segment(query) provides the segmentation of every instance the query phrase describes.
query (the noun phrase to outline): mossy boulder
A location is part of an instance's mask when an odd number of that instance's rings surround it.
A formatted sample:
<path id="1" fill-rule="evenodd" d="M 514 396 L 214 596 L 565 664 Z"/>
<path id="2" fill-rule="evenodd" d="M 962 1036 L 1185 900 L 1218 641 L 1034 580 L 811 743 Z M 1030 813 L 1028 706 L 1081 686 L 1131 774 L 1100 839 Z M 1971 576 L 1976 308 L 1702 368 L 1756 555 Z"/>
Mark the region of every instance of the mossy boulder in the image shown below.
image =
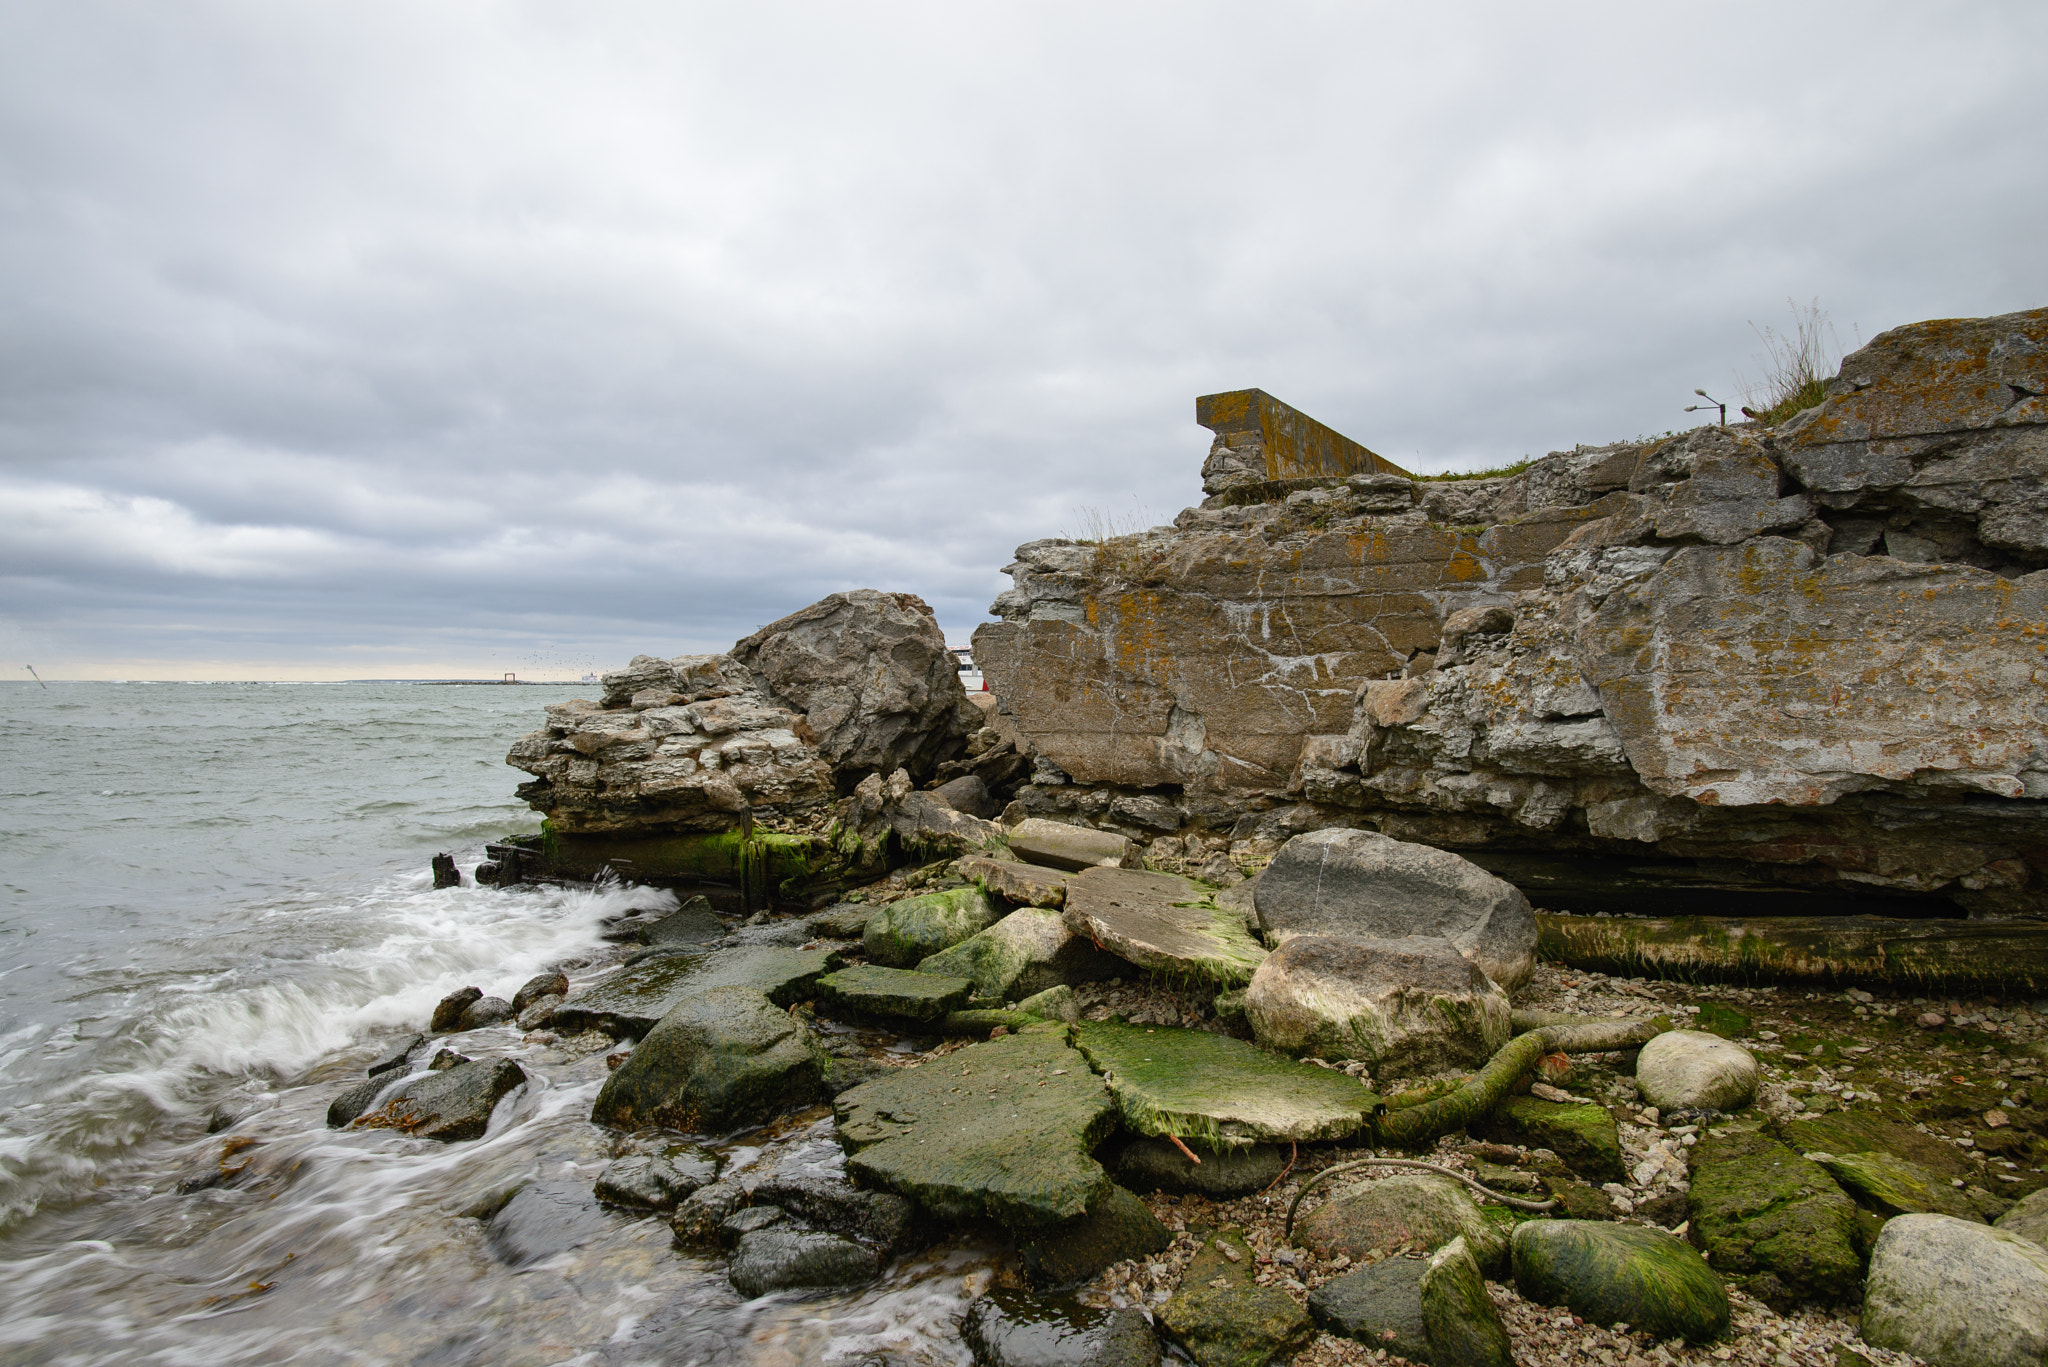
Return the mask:
<path id="1" fill-rule="evenodd" d="M 753 988 L 728 984 L 692 996 L 663 1017 L 604 1084 L 592 1108 L 592 1123 L 626 1129 L 659 1126 L 688 1133 L 720 1134 L 764 1122 L 818 1099 L 830 1062 L 802 1023 Z"/>
<path id="2" fill-rule="evenodd" d="M 1116 1262 L 1145 1257 L 1165 1250 L 1173 1237 L 1142 1200 L 1123 1187 L 1111 1184 L 1086 1214 L 1057 1226 L 1032 1233 L 1020 1241 L 1019 1250 L 1028 1278 L 1039 1288 L 1071 1287 L 1092 1278 Z"/>
<path id="3" fill-rule="evenodd" d="M 1010 913 L 1001 920 L 917 964 L 920 972 L 971 978 L 978 995 L 1011 1002 L 1054 987 L 1096 981 L 1128 973 L 1129 965 L 1070 931 L 1059 911 L 1027 907 Z"/>
<path id="4" fill-rule="evenodd" d="M 1938 1213 L 1982 1224 L 1984 1220 L 1962 1193 L 1917 1164 L 1887 1153 L 1871 1152 L 1836 1155 L 1817 1151 L 1804 1155 L 1824 1168 L 1843 1190 L 1864 1207 L 1885 1218 L 1914 1213 Z"/>
<path id="5" fill-rule="evenodd" d="M 1724 1335 L 1730 1323 L 1729 1297 L 1721 1280 L 1696 1250 L 1667 1233 L 1646 1227 L 1578 1221 L 1537 1220 L 1518 1226 L 1511 1241 L 1515 1286 L 1525 1298 L 1541 1305 L 1563 1305 L 1588 1321 L 1607 1327 L 1621 1322 L 1660 1339 L 1679 1337 L 1698 1344 Z"/>
<path id="6" fill-rule="evenodd" d="M 1408 1172 L 1354 1185 L 1317 1207 L 1296 1225 L 1295 1242 L 1325 1258 L 1346 1256 L 1357 1262 L 1405 1244 L 1429 1253 L 1462 1236 L 1482 1270 L 1500 1277 L 1507 1269 L 1507 1237 L 1500 1227 L 1488 1219 L 1460 1184 L 1434 1174 Z"/>
<path id="7" fill-rule="evenodd" d="M 1000 917 L 996 906 L 978 887 L 966 886 L 900 900 L 887 906 L 867 921 L 861 941 L 869 958 L 879 964 L 906 968 L 957 944 L 992 925 Z"/>
<path id="8" fill-rule="evenodd" d="M 1507 1331 L 1487 1291 L 1480 1269 L 1462 1236 L 1433 1254 L 1419 1282 L 1420 1306 L 1430 1362 L 1468 1367 L 1516 1367 Z"/>
<path id="9" fill-rule="evenodd" d="M 1422 1314 L 1421 1281 L 1429 1265 L 1421 1259 L 1389 1258 L 1327 1281 L 1310 1293 L 1308 1307 L 1312 1318 L 1326 1333 L 1346 1337 L 1415 1362 L 1430 1362 L 1429 1344 Z"/>
<path id="10" fill-rule="evenodd" d="M 1090 1023 L 1077 1027 L 1077 1046 L 1109 1085 L 1127 1127 L 1141 1135 L 1196 1139 L 1214 1145 L 1337 1140 L 1355 1134 L 1378 1107 L 1377 1095 L 1349 1075 L 1288 1059 L 1228 1037 L 1194 1029 Z"/>
<path id="11" fill-rule="evenodd" d="M 1549 1149 L 1574 1171 L 1596 1183 L 1623 1181 L 1625 1176 L 1616 1120 L 1606 1108 L 1592 1104 L 1555 1103 L 1531 1097 L 1511 1097 L 1498 1106 L 1477 1128 L 1483 1137 L 1506 1143 Z"/>
<path id="12" fill-rule="evenodd" d="M 1316 1331 L 1307 1313 L 1280 1289 L 1255 1284 L 1256 1260 L 1240 1229 L 1226 1228 L 1213 1235 L 1190 1261 L 1176 1294 L 1158 1311 L 1158 1322 L 1200 1367 L 1261 1367 L 1287 1359 L 1308 1346 Z"/>
<path id="13" fill-rule="evenodd" d="M 1116 1106 L 1108 1090 L 1069 1043 L 1069 1027 L 1042 1023 L 849 1089 L 834 1100 L 840 1141 L 849 1151 L 848 1172 L 866 1184 L 897 1192 L 942 1219 L 992 1218 L 1015 1229 L 1037 1229 L 1070 1220 L 1091 1210 L 1110 1183 L 1091 1153 L 1115 1126 Z"/>
<path id="14" fill-rule="evenodd" d="M 857 1014 L 899 1017 L 919 1023 L 940 1019 L 968 1001 L 973 985 L 966 978 L 937 976 L 921 972 L 870 965 L 855 965 L 821 977 L 816 984 L 821 997 L 836 1006 Z"/>
<path id="15" fill-rule="evenodd" d="M 1177 875 L 1098 866 L 1070 878 L 1063 914 L 1068 929 L 1133 965 L 1167 975 L 1230 987 L 1245 984 L 1266 956 L 1266 949 L 1250 936 L 1242 913 L 1214 906 L 1205 887 Z"/>
<path id="16" fill-rule="evenodd" d="M 1743 1290 L 1782 1311 L 1805 1302 L 1831 1304 L 1853 1295 L 1862 1271 L 1856 1207 L 1825 1170 L 1756 1127 L 1731 1125 L 1708 1132 L 1692 1150 L 1687 1205 L 1692 1241 L 1707 1252 L 1715 1269 Z"/>
<path id="17" fill-rule="evenodd" d="M 817 979 L 837 966 L 842 957 L 835 951 L 774 947 L 744 947 L 703 954 L 675 954 L 646 959 L 625 968 L 557 1008 L 549 1026 L 565 1035 L 596 1029 L 618 1036 L 642 1036 L 686 999 L 718 987 L 741 986 L 761 994 L 776 1006 L 785 1007 L 811 996 Z"/>
<path id="18" fill-rule="evenodd" d="M 1073 1023 L 1079 1021 L 1081 1003 L 1071 987 L 1062 985 L 1049 988 L 1018 1001 L 1015 1009 L 1036 1015 L 1047 1020 L 1057 1020 Z"/>

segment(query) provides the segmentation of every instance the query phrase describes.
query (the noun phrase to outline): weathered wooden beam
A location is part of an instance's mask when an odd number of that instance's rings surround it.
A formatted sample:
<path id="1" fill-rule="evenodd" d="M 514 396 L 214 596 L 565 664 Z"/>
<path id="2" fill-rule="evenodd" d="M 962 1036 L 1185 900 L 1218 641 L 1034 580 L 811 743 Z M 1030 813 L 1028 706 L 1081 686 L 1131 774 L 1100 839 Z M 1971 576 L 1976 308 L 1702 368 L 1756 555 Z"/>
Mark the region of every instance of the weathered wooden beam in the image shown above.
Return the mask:
<path id="1" fill-rule="evenodd" d="M 1930 992 L 1975 991 L 2048 995 L 2048 922 L 1865 917 L 1714 917 L 1646 918 L 1574 916 L 1538 913 L 1539 956 L 1547 962 L 1615 974 L 1676 979 L 1799 982 L 1923 989 Z"/>

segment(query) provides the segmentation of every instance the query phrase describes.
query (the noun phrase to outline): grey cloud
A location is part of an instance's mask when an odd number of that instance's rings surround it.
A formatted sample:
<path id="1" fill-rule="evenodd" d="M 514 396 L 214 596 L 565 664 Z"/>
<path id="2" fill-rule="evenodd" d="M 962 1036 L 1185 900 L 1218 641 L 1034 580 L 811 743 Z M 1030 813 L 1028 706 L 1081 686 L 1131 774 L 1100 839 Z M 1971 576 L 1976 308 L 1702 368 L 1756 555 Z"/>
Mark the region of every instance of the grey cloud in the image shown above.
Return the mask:
<path id="1" fill-rule="evenodd" d="M 490 664 L 521 653 L 605 664 L 634 650 L 720 644 L 829 590 L 864 584 L 921 592 L 964 640 L 1018 541 L 1078 528 L 1081 507 L 1166 517 L 1198 495 L 1194 394 L 1259 384 L 1415 469 L 1466 466 L 1679 425 L 1693 385 L 1729 388 L 1788 297 L 1821 296 L 1844 331 L 2048 303 L 2038 244 L 2048 100 L 2032 67 L 2048 22 L 2034 5 L 1535 9 L 1505 4 L 1450 10 L 1250 7 L 493 7 L 38 4 L 0 15 L 0 642 L 90 674 L 111 659 L 274 661 L 281 672 L 373 658 Z"/>

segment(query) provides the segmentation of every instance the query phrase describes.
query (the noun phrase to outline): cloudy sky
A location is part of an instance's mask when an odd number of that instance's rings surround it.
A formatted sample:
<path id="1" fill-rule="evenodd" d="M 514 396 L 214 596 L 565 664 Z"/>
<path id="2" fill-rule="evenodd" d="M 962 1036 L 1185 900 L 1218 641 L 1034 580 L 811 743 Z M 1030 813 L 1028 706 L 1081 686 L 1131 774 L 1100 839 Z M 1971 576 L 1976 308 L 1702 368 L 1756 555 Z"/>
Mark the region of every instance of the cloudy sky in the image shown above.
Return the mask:
<path id="1" fill-rule="evenodd" d="M 647 653 L 714 648 L 835 588 L 914 590 L 964 643 L 1018 542 L 1080 528 L 1089 510 L 1138 526 L 1198 499 L 1197 393 L 1259 385 L 1415 470 L 1464 468 L 1685 425 L 1692 387 L 1735 388 L 1790 299 L 1819 299 L 1847 343 L 1904 322 L 2047 305 L 2048 6 L 2017 4 L 1081 4 L 183 3 L 20 0 L 0 8 L 0 666 L 64 677 L 333 677 L 579 673 Z"/>

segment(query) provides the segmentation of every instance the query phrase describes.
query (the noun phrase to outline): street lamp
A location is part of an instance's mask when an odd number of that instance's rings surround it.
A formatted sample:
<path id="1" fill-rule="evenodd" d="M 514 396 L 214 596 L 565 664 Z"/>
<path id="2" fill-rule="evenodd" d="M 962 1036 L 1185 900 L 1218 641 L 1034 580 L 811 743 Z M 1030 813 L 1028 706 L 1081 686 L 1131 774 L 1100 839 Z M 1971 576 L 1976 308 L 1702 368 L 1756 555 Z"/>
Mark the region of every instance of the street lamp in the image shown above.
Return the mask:
<path id="1" fill-rule="evenodd" d="M 1719 424 L 1724 430 L 1726 426 L 1726 404 L 1711 397 L 1701 388 L 1696 388 L 1694 393 L 1699 396 L 1708 400 L 1707 404 L 1687 406 L 1684 411 L 1688 413 L 1713 408 L 1719 409 Z"/>

